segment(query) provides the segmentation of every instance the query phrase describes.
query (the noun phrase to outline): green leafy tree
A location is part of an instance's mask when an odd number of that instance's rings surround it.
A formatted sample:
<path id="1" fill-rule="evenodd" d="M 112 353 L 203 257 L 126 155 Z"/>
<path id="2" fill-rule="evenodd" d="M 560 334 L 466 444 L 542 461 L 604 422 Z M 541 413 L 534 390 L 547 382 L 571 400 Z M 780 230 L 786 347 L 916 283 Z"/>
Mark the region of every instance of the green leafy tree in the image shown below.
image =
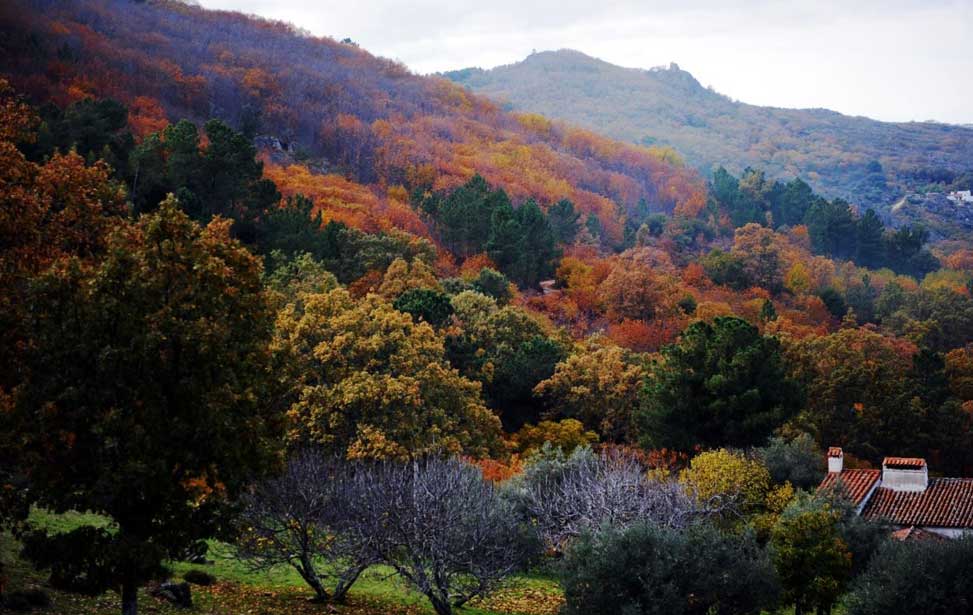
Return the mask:
<path id="1" fill-rule="evenodd" d="M 820 615 L 828 614 L 843 592 L 851 573 L 852 555 L 839 533 L 838 526 L 839 514 L 826 505 L 810 508 L 798 499 L 786 509 L 771 532 L 772 557 L 783 591 L 783 602 L 795 605 L 795 615 L 801 615 L 815 611 Z"/>
<path id="2" fill-rule="evenodd" d="M 807 183 L 799 178 L 795 178 L 785 184 L 776 183 L 771 199 L 771 210 L 775 226 L 787 226 L 792 227 L 803 223 L 808 210 L 818 198 Z"/>
<path id="3" fill-rule="evenodd" d="M 463 332 L 447 337 L 447 346 L 450 362 L 463 373 L 482 382 L 487 401 L 502 417 L 505 427 L 514 431 L 526 422 L 537 423 L 544 406 L 533 394 L 534 388 L 541 382 L 552 376 L 558 363 L 565 358 L 566 350 L 560 342 L 549 337 L 540 323 L 524 310 L 510 306 L 497 310 L 493 302 L 478 293 L 468 291 L 454 298 L 453 304 L 463 325 Z"/>
<path id="4" fill-rule="evenodd" d="M 782 437 L 772 437 L 767 445 L 756 449 L 756 453 L 767 469 L 774 484 L 791 483 L 795 488 L 811 489 L 819 485 L 826 473 L 825 457 L 811 435 L 802 433 L 789 440 Z"/>
<path id="5" fill-rule="evenodd" d="M 473 290 L 494 298 L 498 304 L 503 305 L 509 302 L 512 297 L 510 282 L 503 274 L 493 269 L 484 267 L 477 275 L 472 284 Z"/>
<path id="6" fill-rule="evenodd" d="M 35 142 L 24 145 L 29 159 L 40 161 L 47 158 L 56 152 L 66 153 L 72 148 L 89 163 L 99 159 L 104 160 L 115 170 L 117 178 L 123 178 L 128 169 L 128 158 L 135 145 L 134 139 L 128 128 L 128 110 L 124 105 L 112 99 L 96 99 L 87 98 L 70 104 L 63 109 L 53 104 L 43 105 L 40 110 L 41 122 Z"/>
<path id="7" fill-rule="evenodd" d="M 890 541 L 881 549 L 868 568 L 867 572 L 858 579 L 845 602 L 848 615 L 883 615 L 887 613 L 953 613 L 968 612 L 973 602 L 973 538 L 968 536 L 957 540 L 932 541 Z"/>
<path id="8" fill-rule="evenodd" d="M 863 216 L 857 220 L 855 261 L 862 266 L 872 268 L 879 268 L 884 260 L 884 245 L 883 241 L 884 225 L 873 209 L 868 208 Z"/>
<path id="9" fill-rule="evenodd" d="M 741 536 L 722 533 L 706 523 L 684 530 L 660 528 L 648 523 L 640 523 L 623 530 L 607 529 L 583 536 L 569 549 L 562 574 L 566 603 L 564 611 L 567 615 L 602 615 L 606 613 L 623 613 L 627 615 L 691 615 L 759 613 L 775 606 L 778 590 L 774 573 L 767 556 L 749 533 Z"/>
<path id="10" fill-rule="evenodd" d="M 448 296 L 444 293 L 432 289 L 418 288 L 408 290 L 395 299 L 393 306 L 397 310 L 411 314 L 418 321 L 425 321 L 437 328 L 447 322 L 453 313 L 453 309 Z"/>
<path id="11" fill-rule="evenodd" d="M 855 255 L 856 233 L 857 229 L 856 222 L 849 204 L 839 198 L 830 202 L 822 199 L 814 203 L 808 211 L 805 219 L 813 248 L 818 253 L 842 259 L 849 259 Z"/>
<path id="12" fill-rule="evenodd" d="M 193 223 L 170 198 L 154 214 L 143 216 L 136 225 L 120 224 L 110 239 L 105 259 L 89 270 L 69 259 L 36 279 L 28 299 L 33 344 L 28 357 L 29 378 L 18 393 L 12 419 L 23 457 L 31 464 L 30 491 L 37 505 L 56 511 L 87 510 L 110 517 L 113 531 L 87 526 L 51 537 L 32 533 L 27 552 L 40 565 L 52 568 L 52 580 L 70 588 L 99 593 L 110 587 L 121 587 L 123 614 L 134 615 L 137 609 L 137 587 L 161 571 L 161 564 L 221 530 L 229 512 L 228 503 L 248 481 L 268 467 L 277 441 L 278 413 L 267 400 L 274 400 L 269 349 L 272 333 L 272 309 L 262 286 L 260 262 L 229 236 L 229 222 L 218 219 L 204 228 Z"/>
<path id="13" fill-rule="evenodd" d="M 486 249 L 493 225 L 492 219 L 495 211 L 499 209 L 509 209 L 511 205 L 509 197 L 502 189 L 493 190 L 482 176 L 476 175 L 466 183 L 447 195 L 436 193 L 419 198 L 416 204 L 419 209 L 431 217 L 443 243 L 451 252 L 464 259 L 482 252 Z"/>
<path id="14" fill-rule="evenodd" d="M 735 290 L 742 290 L 751 286 L 753 281 L 747 271 L 745 263 L 742 257 L 715 249 L 700 260 L 708 277 L 716 284 L 727 286 Z"/>
<path id="15" fill-rule="evenodd" d="M 580 228 L 580 213 L 576 211 L 571 201 L 564 199 L 550 206 L 547 213 L 556 241 L 563 244 L 569 244 L 573 242 Z"/>
<path id="16" fill-rule="evenodd" d="M 696 446 L 746 446 L 763 443 L 773 430 L 789 419 L 801 406 L 802 398 L 800 386 L 787 375 L 777 338 L 763 336 L 752 325 L 737 317 L 718 317 L 713 323 L 697 322 L 686 329 L 677 344 L 664 348 L 662 363 L 655 368 L 646 383 L 637 417 L 643 445 L 657 448 L 666 447 L 688 450 Z"/>

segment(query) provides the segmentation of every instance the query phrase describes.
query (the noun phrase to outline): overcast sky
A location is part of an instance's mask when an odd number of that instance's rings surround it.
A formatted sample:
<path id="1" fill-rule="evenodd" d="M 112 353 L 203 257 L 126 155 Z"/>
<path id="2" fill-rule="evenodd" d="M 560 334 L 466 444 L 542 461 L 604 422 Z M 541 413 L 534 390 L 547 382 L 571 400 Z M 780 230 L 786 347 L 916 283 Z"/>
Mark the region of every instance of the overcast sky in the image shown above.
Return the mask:
<path id="1" fill-rule="evenodd" d="M 892 121 L 933 120 L 973 124 L 973 0 L 722 0 L 536 0 L 339 0 L 198 0 L 204 7 L 236 10 L 290 22 L 319 36 L 349 37 L 373 53 L 400 60 L 416 72 L 425 73 L 471 66 L 489 67 L 520 61 L 533 50 L 572 48 L 620 65 L 646 68 L 675 62 L 695 75 L 700 82 L 743 102 L 786 107 L 820 107 Z"/>

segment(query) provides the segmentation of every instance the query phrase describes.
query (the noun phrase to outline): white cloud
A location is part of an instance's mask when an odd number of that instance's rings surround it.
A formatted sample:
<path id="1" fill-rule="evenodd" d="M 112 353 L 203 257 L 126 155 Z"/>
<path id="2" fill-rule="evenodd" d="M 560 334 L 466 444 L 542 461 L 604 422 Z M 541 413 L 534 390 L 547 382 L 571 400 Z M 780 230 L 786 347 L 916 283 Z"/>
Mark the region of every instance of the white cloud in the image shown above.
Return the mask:
<path id="1" fill-rule="evenodd" d="M 367 0 L 305 3 L 292 0 L 201 0 L 202 6 L 243 11 L 290 22 L 315 34 L 351 38 L 373 53 L 401 60 L 419 73 L 473 66 L 489 67 L 520 60 L 533 50 L 572 48 L 623 66 L 646 67 L 676 62 L 704 83 L 731 97 L 756 104 L 792 107 L 827 107 L 846 113 L 899 121 L 932 119 L 973 124 L 973 3 L 968 0 L 815 0 L 682 1 L 500 0 L 471 2 L 440 0 Z"/>

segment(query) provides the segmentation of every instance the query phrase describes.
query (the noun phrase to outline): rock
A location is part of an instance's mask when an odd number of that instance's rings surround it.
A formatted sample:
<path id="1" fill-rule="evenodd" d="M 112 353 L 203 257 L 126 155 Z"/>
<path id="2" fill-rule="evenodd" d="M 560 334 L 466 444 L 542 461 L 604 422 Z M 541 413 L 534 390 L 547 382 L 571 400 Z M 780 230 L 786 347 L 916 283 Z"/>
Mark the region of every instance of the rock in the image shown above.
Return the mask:
<path id="1" fill-rule="evenodd" d="M 179 583 L 168 581 L 161 584 L 150 592 L 152 596 L 163 599 L 180 608 L 193 608 L 190 585 L 187 582 Z"/>

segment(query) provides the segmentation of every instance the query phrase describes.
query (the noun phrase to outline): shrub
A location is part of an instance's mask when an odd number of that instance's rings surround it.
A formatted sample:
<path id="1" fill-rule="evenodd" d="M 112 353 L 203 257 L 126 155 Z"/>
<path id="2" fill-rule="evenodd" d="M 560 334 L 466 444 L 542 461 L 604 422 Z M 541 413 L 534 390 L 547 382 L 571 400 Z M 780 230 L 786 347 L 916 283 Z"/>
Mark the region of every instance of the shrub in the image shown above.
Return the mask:
<path id="1" fill-rule="evenodd" d="M 33 607 L 25 596 L 20 592 L 11 592 L 4 595 L 1 604 L 5 609 L 14 612 L 27 612 L 31 611 Z"/>
<path id="2" fill-rule="evenodd" d="M 429 289 L 420 288 L 407 290 L 393 302 L 393 307 L 397 310 L 412 315 L 417 321 L 422 320 L 435 327 L 439 327 L 446 323 L 453 313 L 453 309 L 449 296 L 444 293 Z"/>
<path id="3" fill-rule="evenodd" d="M 843 591 L 851 575 L 852 554 L 840 534 L 841 512 L 833 509 L 830 505 L 808 497 L 798 497 L 783 513 L 771 533 L 771 540 L 773 559 L 783 590 L 783 596 L 788 604 L 795 604 L 795 615 L 801 615 L 815 609 L 820 613 L 828 613 Z"/>
<path id="4" fill-rule="evenodd" d="M 640 521 L 649 521 L 666 527 L 685 527 L 709 511 L 688 494 L 680 484 L 670 481 L 659 481 L 649 477 L 646 468 L 634 455 L 621 451 L 609 451 L 597 456 L 588 446 L 577 447 L 568 457 L 548 443 L 534 454 L 522 475 L 511 480 L 505 487 L 504 496 L 512 502 L 521 517 L 536 527 L 549 549 L 562 550 L 574 539 L 586 532 L 594 531 L 604 526 L 624 527 Z"/>
<path id="5" fill-rule="evenodd" d="M 749 533 L 739 536 L 723 534 L 707 523 L 680 530 L 640 523 L 624 529 L 609 529 L 584 535 L 570 549 L 562 569 L 562 581 L 566 600 L 565 615 L 601 615 L 607 613 L 620 613 L 625 615 L 736 614 L 756 613 L 775 607 L 777 592 L 776 579 L 767 555 Z"/>
<path id="6" fill-rule="evenodd" d="M 897 542 L 890 541 L 881 548 L 864 574 L 858 579 L 845 601 L 848 615 L 883 615 L 887 613 L 915 613 L 944 614 L 973 612 L 973 537 L 968 536 L 957 540 Z"/>
<path id="7" fill-rule="evenodd" d="M 47 608 L 51 606 L 51 600 L 49 595 L 43 590 L 39 588 L 30 588 L 6 593 L 0 602 L 6 609 L 17 612 L 26 612 L 36 608 Z"/>
<path id="8" fill-rule="evenodd" d="M 791 483 L 795 488 L 808 489 L 816 487 L 825 476 L 825 463 L 824 456 L 811 436 L 803 433 L 790 440 L 779 437 L 771 438 L 767 445 L 757 449 L 757 453 L 769 472 L 772 480 L 775 484 Z"/>
<path id="9" fill-rule="evenodd" d="M 196 569 L 191 569 L 183 575 L 184 580 L 192 584 L 202 586 L 208 586 L 213 585 L 216 581 L 216 577 L 207 572 Z"/>
<path id="10" fill-rule="evenodd" d="M 504 305 L 509 302 L 512 297 L 510 289 L 510 281 L 502 273 L 490 268 L 483 268 L 473 282 L 473 289 L 481 293 L 494 298 L 499 305 Z"/>

